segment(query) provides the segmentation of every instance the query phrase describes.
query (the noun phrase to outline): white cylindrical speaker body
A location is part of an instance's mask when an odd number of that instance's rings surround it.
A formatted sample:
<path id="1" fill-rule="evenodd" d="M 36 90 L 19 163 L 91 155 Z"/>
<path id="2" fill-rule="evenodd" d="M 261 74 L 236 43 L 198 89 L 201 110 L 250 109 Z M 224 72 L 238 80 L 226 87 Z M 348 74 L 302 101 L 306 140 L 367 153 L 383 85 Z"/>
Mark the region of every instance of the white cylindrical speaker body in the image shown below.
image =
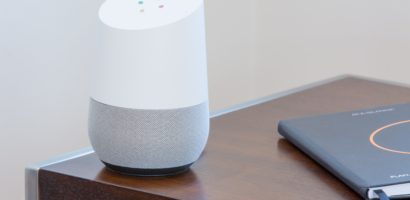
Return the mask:
<path id="1" fill-rule="evenodd" d="M 101 160 L 110 168 L 125 173 L 141 175 L 159 175 L 175 173 L 186 169 L 197 160 L 204 149 L 207 141 L 209 129 L 209 119 L 204 11 L 202 0 L 145 1 L 125 0 L 107 0 L 100 9 L 99 16 L 102 22 L 101 27 L 99 54 L 99 63 L 91 69 L 91 95 L 89 119 L 89 135 L 93 148 Z"/>

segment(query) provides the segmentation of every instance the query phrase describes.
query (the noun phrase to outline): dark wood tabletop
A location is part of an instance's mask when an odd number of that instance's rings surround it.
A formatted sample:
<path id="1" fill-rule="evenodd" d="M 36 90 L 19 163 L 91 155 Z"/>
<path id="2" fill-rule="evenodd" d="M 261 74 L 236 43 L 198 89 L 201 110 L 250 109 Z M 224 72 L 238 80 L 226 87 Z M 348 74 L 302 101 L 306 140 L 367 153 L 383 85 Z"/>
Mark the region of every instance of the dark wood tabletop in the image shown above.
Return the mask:
<path id="1" fill-rule="evenodd" d="M 117 199 L 125 200 L 136 199 L 179 199 L 200 200 L 204 199 L 217 200 L 293 199 L 318 200 L 361 199 L 357 194 L 294 146 L 277 134 L 277 124 L 279 120 L 297 117 L 353 110 L 392 104 L 405 103 L 410 102 L 410 89 L 406 87 L 352 77 L 347 77 L 259 104 L 222 115 L 211 119 L 211 130 L 208 144 L 204 153 L 188 172 L 177 176 L 150 178 L 124 176 L 108 170 L 104 166 L 93 153 L 41 168 L 38 175 L 39 183 L 39 200 L 64 199 L 96 199 L 100 200 Z"/>

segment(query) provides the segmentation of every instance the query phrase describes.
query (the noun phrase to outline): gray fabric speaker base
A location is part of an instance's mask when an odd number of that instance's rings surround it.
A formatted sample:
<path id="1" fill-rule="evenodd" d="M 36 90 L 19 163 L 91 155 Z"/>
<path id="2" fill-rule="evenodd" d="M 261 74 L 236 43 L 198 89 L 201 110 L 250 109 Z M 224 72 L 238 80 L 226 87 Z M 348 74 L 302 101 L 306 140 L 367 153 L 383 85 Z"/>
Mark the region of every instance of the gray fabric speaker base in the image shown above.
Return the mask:
<path id="1" fill-rule="evenodd" d="M 92 99 L 90 101 L 89 124 L 89 133 L 90 141 L 99 159 L 113 166 L 118 166 L 131 169 L 171 169 L 189 165 L 198 159 L 205 147 L 208 138 L 209 128 L 209 115 L 208 102 L 203 102 L 197 105 L 181 108 L 158 110 L 150 110 L 123 108 L 105 104 Z"/>
<path id="2" fill-rule="evenodd" d="M 185 172 L 188 171 L 193 163 L 186 165 L 178 167 L 159 169 L 146 169 L 130 168 L 113 165 L 102 161 L 106 166 L 110 170 L 121 174 L 133 176 L 142 176 L 146 177 L 157 176 L 172 176 L 180 174 Z"/>

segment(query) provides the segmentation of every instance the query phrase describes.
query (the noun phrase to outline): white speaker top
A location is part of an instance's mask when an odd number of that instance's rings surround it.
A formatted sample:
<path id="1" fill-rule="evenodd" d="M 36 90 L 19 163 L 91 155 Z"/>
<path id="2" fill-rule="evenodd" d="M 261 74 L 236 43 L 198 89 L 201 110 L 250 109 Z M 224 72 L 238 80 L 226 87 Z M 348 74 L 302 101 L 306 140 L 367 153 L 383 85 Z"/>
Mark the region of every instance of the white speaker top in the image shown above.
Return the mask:
<path id="1" fill-rule="evenodd" d="M 191 14 L 203 4 L 203 0 L 108 0 L 100 7 L 99 16 L 103 23 L 113 28 L 129 30 L 129 29 L 134 30 L 153 28 L 173 23 Z"/>
<path id="2" fill-rule="evenodd" d="M 99 58 L 96 64 L 91 67 L 91 97 L 95 100 L 105 104 L 124 108 L 157 110 L 162 109 L 174 109 L 198 105 L 208 100 L 207 66 L 206 51 L 204 9 L 203 0 L 107 0 L 102 6 L 99 14 L 102 21 L 100 28 L 98 53 Z"/>

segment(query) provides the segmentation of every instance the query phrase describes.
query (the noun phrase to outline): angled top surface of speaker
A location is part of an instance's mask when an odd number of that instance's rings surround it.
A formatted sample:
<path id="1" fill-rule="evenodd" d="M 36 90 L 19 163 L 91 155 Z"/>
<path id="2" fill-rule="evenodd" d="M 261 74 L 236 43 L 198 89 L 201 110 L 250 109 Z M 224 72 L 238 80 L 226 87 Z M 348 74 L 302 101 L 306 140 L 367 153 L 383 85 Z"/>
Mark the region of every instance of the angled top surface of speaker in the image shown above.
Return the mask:
<path id="1" fill-rule="evenodd" d="M 100 18 L 105 24 L 114 28 L 134 30 L 140 30 L 154 28 L 173 23 L 182 19 L 188 16 L 197 10 L 202 5 L 202 0 L 108 0 L 101 6 L 99 14 Z"/>

